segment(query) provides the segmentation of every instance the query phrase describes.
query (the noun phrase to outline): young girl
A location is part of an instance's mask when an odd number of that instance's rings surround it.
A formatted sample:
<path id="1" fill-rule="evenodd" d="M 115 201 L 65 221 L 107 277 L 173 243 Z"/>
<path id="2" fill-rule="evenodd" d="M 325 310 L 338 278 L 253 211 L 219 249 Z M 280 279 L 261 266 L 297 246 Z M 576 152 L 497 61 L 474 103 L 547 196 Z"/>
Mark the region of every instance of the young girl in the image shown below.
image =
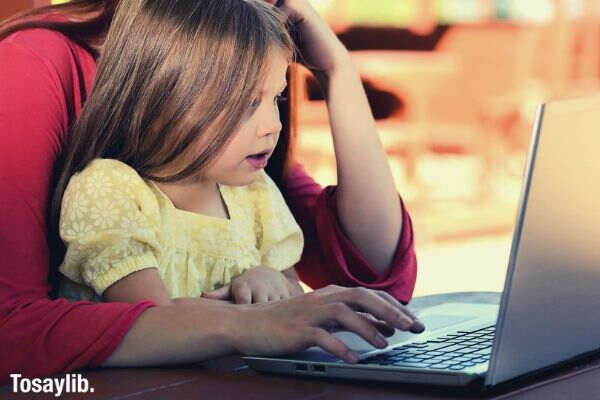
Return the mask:
<path id="1" fill-rule="evenodd" d="M 173 298 L 196 297 L 236 281 L 233 299 L 243 303 L 279 300 L 301 292 L 297 283 L 279 273 L 293 267 L 302 256 L 303 236 L 277 187 L 264 170 L 277 144 L 281 128 L 277 106 L 286 85 L 286 73 L 294 48 L 283 22 L 286 18 L 265 2 L 254 0 L 205 1 L 163 0 L 146 2 L 131 21 L 120 16 L 132 14 L 133 3 L 122 2 L 107 37 L 94 86 L 67 145 L 67 156 L 55 197 L 55 206 L 61 203 L 60 234 L 68 249 L 59 271 L 66 276 L 59 293 L 67 298 L 135 302 L 146 298 L 158 304 L 169 304 Z"/>

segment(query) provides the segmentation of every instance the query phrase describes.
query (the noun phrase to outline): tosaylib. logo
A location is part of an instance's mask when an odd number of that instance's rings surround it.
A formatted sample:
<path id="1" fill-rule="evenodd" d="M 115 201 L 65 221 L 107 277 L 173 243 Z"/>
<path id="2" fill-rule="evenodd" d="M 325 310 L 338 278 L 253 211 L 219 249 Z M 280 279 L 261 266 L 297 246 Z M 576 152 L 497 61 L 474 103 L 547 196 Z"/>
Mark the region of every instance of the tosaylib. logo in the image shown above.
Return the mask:
<path id="1" fill-rule="evenodd" d="M 94 388 L 89 386 L 89 381 L 80 374 L 66 374 L 66 376 L 58 378 L 22 378 L 22 374 L 11 374 L 13 393 L 53 393 L 55 397 L 59 397 L 64 393 L 94 393 Z"/>

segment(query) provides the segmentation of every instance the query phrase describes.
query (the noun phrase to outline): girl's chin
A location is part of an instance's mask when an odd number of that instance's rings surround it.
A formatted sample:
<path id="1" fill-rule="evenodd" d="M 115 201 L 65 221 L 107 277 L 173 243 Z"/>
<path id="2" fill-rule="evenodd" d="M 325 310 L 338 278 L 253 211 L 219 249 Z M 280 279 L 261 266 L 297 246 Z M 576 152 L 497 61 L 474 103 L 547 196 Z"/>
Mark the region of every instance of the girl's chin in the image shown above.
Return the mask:
<path id="1" fill-rule="evenodd" d="M 249 171 L 243 171 L 245 172 L 234 177 L 220 181 L 218 183 L 230 186 L 246 186 L 251 184 L 259 178 L 259 174 L 262 169 L 256 169 Z"/>

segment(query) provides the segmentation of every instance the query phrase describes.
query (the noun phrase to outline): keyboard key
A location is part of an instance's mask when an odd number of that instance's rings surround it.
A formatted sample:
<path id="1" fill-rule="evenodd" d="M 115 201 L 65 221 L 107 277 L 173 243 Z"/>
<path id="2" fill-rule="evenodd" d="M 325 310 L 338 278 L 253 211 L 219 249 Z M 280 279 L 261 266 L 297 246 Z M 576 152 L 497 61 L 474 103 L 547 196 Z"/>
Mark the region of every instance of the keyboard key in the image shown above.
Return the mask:
<path id="1" fill-rule="evenodd" d="M 426 361 L 432 364 L 437 364 L 445 362 L 451 359 L 452 358 L 433 358 Z"/>
<path id="2" fill-rule="evenodd" d="M 457 350 L 457 353 L 461 353 L 463 355 L 467 355 L 472 354 L 476 351 L 479 350 L 474 348 L 469 347 L 465 347 L 465 348 Z"/>
<path id="3" fill-rule="evenodd" d="M 430 351 L 428 350 L 425 354 L 433 356 L 438 356 L 444 354 L 444 352 L 438 350 L 434 350 Z"/>
<path id="4" fill-rule="evenodd" d="M 447 369 L 452 366 L 451 364 L 447 363 L 440 363 L 438 364 L 434 364 L 430 366 L 430 368 L 435 369 Z"/>
<path id="5" fill-rule="evenodd" d="M 466 346 L 460 345 L 453 345 L 446 347 L 441 350 L 444 351 L 446 353 L 454 352 L 460 349 L 462 349 Z"/>
<path id="6" fill-rule="evenodd" d="M 464 354 L 460 354 L 462 355 L 452 358 L 453 361 L 462 362 L 468 361 L 472 360 L 472 357 L 468 356 L 464 356 Z"/>
<path id="7" fill-rule="evenodd" d="M 454 336 L 448 337 L 450 336 L 442 336 L 444 337 L 440 337 L 433 339 L 432 339 L 427 342 L 432 343 L 447 343 L 447 341 L 454 338 Z"/>
<path id="8" fill-rule="evenodd" d="M 401 360 L 401 362 L 406 363 L 419 363 L 423 362 L 423 359 L 419 357 L 410 357 L 412 358 L 407 358 L 403 360 Z"/>
<path id="9" fill-rule="evenodd" d="M 401 347 L 399 348 L 395 348 L 382 354 L 383 356 L 383 354 L 391 356 L 400 354 L 407 353 L 409 350 L 405 348 Z"/>

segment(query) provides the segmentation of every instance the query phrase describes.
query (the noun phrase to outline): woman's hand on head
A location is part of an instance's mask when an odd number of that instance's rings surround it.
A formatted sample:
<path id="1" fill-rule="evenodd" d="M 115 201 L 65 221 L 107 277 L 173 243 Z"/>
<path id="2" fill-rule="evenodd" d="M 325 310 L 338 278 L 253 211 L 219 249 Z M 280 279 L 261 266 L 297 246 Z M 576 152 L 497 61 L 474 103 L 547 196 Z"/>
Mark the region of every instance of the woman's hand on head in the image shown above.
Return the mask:
<path id="1" fill-rule="evenodd" d="M 240 314 L 239 326 L 244 328 L 239 330 L 235 341 L 237 349 L 244 354 L 263 355 L 273 355 L 297 352 L 315 345 L 348 362 L 357 362 L 357 355 L 331 333 L 331 328 L 339 327 L 356 333 L 377 348 L 384 348 L 387 344 L 382 334 L 389 335 L 394 333 L 394 328 L 418 333 L 424 331 L 424 326 L 413 314 L 387 293 L 363 288 L 345 288 L 337 286 L 329 286 L 313 292 L 278 302 L 245 306 L 246 308 Z"/>
<path id="2" fill-rule="evenodd" d="M 284 273 L 278 271 L 272 268 L 263 266 L 258 266 L 249 269 L 221 288 L 203 294 L 203 297 L 210 299 L 225 300 L 231 300 L 236 303 L 240 304 L 263 303 L 282 300 L 303 293 L 292 267 Z"/>
<path id="3" fill-rule="evenodd" d="M 308 0 L 264 0 L 269 3 L 275 5 L 287 16 L 288 20 L 292 27 L 291 33 L 296 45 L 300 51 L 301 57 L 299 61 L 315 72 L 331 73 L 339 64 L 348 62 L 348 52 L 331 29 L 323 19 L 311 5 Z"/>

